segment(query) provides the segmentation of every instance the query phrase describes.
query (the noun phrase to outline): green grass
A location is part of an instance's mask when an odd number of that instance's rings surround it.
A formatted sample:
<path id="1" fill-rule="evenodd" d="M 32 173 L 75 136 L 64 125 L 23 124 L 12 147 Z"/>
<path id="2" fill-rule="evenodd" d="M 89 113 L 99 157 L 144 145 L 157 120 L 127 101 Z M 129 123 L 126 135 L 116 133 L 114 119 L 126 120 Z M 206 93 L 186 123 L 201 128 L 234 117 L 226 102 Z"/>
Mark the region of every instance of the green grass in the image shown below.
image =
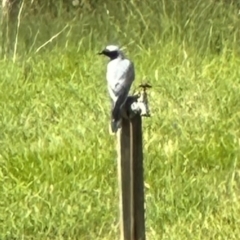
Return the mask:
<path id="1" fill-rule="evenodd" d="M 28 10 L 26 5 L 20 28 L 16 62 L 13 62 L 11 53 L 0 61 L 0 131 L 0 240 L 13 240 L 110 239 L 119 239 L 119 220 L 116 151 L 116 138 L 108 134 L 110 102 L 107 93 L 105 75 L 106 60 L 95 54 L 109 43 L 117 43 L 126 46 L 126 53 L 135 63 L 137 77 L 133 89 L 145 78 L 154 86 L 149 92 L 149 98 L 152 117 L 143 121 L 145 182 L 150 186 L 145 189 L 146 207 L 146 234 L 149 239 L 168 239 L 172 240 L 193 239 L 239 239 L 240 209 L 240 114 L 239 107 L 240 91 L 239 18 L 237 6 L 219 2 L 202 1 L 198 4 L 189 1 L 134 2 L 128 7 L 122 0 L 115 3 L 98 4 L 91 9 L 91 5 L 83 9 L 73 8 L 68 12 L 56 7 L 59 11 L 53 16 L 48 12 L 43 15 L 26 14 Z M 67 25 L 69 25 L 65 31 L 36 53 L 38 48 Z"/>

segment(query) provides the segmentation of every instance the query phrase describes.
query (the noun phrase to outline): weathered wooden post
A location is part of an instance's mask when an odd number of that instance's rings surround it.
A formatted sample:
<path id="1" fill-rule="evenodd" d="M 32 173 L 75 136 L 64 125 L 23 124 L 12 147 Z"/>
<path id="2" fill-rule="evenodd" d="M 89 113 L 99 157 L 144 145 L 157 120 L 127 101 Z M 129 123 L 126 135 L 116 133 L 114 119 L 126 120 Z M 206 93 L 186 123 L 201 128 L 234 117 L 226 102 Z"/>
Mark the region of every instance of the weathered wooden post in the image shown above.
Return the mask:
<path id="1" fill-rule="evenodd" d="M 124 108 L 122 120 L 122 127 L 118 134 L 119 153 L 118 162 L 120 197 L 120 220 L 121 240 L 145 240 L 145 228 L 144 193 L 143 161 L 142 132 L 142 116 L 150 116 L 148 106 L 146 89 L 152 86 L 145 84 L 139 86 L 143 89 L 139 95 L 128 97 L 127 101 Z"/>

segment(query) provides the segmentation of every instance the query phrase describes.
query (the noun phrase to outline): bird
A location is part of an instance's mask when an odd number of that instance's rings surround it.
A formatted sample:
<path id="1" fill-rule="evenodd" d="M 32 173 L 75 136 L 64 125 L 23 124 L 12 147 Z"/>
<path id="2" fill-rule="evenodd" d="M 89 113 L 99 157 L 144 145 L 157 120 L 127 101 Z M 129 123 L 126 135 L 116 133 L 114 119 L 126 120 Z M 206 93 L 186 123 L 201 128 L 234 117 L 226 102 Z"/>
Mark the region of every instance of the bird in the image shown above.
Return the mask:
<path id="1" fill-rule="evenodd" d="M 100 52 L 97 54 L 106 56 L 110 59 L 107 65 L 107 69 L 106 76 L 108 92 L 111 99 L 112 104 L 111 115 L 111 129 L 112 133 L 116 133 L 121 126 L 121 108 L 125 103 L 127 99 L 131 86 L 135 78 L 135 72 L 134 63 L 130 59 L 126 58 L 123 52 L 118 45 L 108 45 Z"/>

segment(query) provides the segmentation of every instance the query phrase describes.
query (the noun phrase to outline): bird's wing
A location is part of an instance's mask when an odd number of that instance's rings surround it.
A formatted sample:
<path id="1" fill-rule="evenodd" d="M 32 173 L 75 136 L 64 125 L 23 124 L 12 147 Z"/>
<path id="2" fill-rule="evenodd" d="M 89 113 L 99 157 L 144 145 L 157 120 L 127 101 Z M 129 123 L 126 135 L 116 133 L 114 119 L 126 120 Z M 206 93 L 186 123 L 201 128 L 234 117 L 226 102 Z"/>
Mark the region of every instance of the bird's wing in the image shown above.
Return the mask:
<path id="1" fill-rule="evenodd" d="M 134 81 L 135 75 L 134 66 L 132 62 L 127 59 L 125 59 L 116 63 L 116 65 L 110 69 L 112 72 L 107 76 L 109 93 L 114 105 L 113 104 L 112 114 L 112 118 L 117 121 L 120 117 L 120 110 L 121 106 L 125 103 L 126 100 L 131 86 L 133 81 Z"/>
<path id="2" fill-rule="evenodd" d="M 132 83 L 134 81 L 135 75 L 134 67 L 133 63 L 129 60 L 125 59 L 117 62 L 113 62 L 113 64 L 109 64 L 107 76 L 109 94 L 113 101 L 114 102 L 116 102 L 119 97 L 123 95 L 128 94 L 129 91 Z"/>

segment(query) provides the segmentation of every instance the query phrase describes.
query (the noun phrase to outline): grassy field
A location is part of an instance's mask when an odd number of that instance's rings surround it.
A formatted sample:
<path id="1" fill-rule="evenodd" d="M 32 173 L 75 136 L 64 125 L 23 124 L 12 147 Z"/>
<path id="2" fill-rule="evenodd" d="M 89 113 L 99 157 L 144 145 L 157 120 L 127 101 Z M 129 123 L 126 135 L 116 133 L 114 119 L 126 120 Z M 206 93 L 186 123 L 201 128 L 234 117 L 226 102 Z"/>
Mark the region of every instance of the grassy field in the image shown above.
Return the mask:
<path id="1" fill-rule="evenodd" d="M 116 138 L 108 133 L 110 105 L 106 87 L 105 75 L 106 59 L 96 56 L 97 52 L 110 43 L 115 43 L 125 47 L 126 54 L 135 62 L 136 78 L 133 91 L 144 78 L 154 86 L 149 94 L 152 117 L 143 121 L 144 133 L 144 155 L 145 181 L 149 187 L 145 189 L 146 205 L 146 231 L 147 239 L 185 240 L 222 239 L 232 240 L 240 238 L 240 113 L 239 109 L 240 89 L 240 18 L 238 6 L 220 1 L 182 1 L 140 1 L 134 0 L 128 5 L 123 1 L 108 2 L 94 6 L 83 4 L 83 8 L 71 7 L 68 13 L 62 6 L 57 6 L 53 12 L 47 12 L 43 14 L 33 13 L 25 6 L 23 8 L 16 52 L 16 61 L 12 60 L 13 52 L 0 60 L 0 112 L 1 116 L 0 155 L 0 240 L 60 240 L 119 239 L 117 168 Z M 65 30 L 49 43 L 42 45 L 63 29 Z"/>

